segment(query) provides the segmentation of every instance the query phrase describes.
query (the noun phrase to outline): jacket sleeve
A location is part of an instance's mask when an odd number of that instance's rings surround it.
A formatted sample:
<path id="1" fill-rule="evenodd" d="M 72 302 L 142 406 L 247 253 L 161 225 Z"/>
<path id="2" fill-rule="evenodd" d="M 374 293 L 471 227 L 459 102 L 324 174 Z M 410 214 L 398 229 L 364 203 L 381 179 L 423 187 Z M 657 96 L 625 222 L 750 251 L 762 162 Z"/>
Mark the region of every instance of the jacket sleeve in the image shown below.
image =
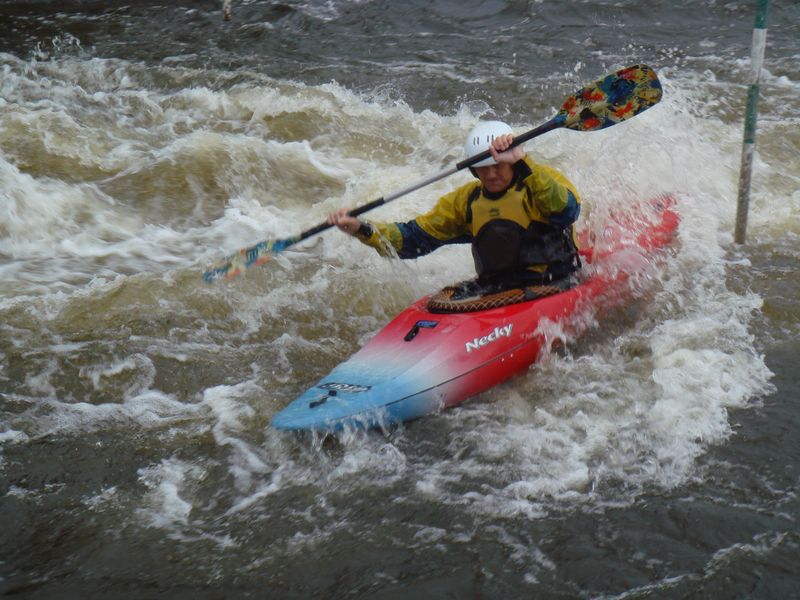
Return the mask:
<path id="1" fill-rule="evenodd" d="M 566 227 L 576 221 L 580 213 L 580 198 L 574 186 L 565 176 L 555 169 L 535 162 L 527 156 L 514 166 L 519 169 L 525 183 L 531 191 L 532 208 L 533 218 Z"/>
<path id="2" fill-rule="evenodd" d="M 466 199 L 474 183 L 470 183 L 441 197 L 430 211 L 404 223 L 369 223 L 369 232 L 360 231 L 355 235 L 361 242 L 376 249 L 380 254 L 386 256 L 395 253 L 401 258 L 408 259 L 415 258 L 427 254 L 444 245 L 459 243 L 469 243 L 471 238 L 466 220 Z"/>

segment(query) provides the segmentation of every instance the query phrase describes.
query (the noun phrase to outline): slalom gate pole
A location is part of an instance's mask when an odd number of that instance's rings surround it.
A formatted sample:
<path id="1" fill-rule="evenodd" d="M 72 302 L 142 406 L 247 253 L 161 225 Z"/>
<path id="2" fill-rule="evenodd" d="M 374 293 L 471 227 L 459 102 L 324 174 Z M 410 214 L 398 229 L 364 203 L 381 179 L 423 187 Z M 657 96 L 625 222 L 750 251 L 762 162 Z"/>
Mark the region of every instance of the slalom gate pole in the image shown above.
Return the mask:
<path id="1" fill-rule="evenodd" d="M 752 166 L 755 145 L 756 123 L 757 123 L 761 72 L 765 50 L 767 29 L 766 25 L 769 0 L 756 0 L 756 13 L 753 33 L 751 55 L 751 79 L 749 87 L 745 119 L 738 192 L 736 222 L 734 239 L 737 244 L 745 244 L 751 182 Z"/>

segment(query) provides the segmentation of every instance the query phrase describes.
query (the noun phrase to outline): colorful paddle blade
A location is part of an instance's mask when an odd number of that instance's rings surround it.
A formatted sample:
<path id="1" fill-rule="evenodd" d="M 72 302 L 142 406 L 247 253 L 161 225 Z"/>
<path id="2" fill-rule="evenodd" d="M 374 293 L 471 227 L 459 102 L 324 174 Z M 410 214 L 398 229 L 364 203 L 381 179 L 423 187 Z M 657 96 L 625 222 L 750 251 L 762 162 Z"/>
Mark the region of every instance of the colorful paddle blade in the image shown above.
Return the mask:
<path id="1" fill-rule="evenodd" d="M 203 280 L 209 283 L 221 278 L 229 279 L 239 274 L 248 267 L 265 263 L 274 255 L 284 250 L 301 240 L 301 236 L 277 240 L 266 240 L 247 248 L 242 249 L 235 253 L 209 266 L 203 275 Z"/>
<path id="2" fill-rule="evenodd" d="M 580 131 L 591 131 L 606 128 L 641 113 L 660 101 L 662 94 L 662 88 L 655 71 L 645 65 L 634 65 L 618 71 L 580 90 L 565 100 L 556 118 L 567 128 Z"/>

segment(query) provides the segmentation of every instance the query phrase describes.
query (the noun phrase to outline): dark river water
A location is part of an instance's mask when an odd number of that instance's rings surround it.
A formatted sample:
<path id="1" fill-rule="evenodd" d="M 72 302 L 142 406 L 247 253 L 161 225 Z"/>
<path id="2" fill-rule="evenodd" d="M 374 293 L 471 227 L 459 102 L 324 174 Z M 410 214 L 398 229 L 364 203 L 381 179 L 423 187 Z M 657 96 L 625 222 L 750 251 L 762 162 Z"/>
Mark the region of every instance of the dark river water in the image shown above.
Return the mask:
<path id="1" fill-rule="evenodd" d="M 21 598 L 506 598 L 800 598 L 800 273 L 800 4 L 793 0 L 771 2 L 747 245 L 732 242 L 755 1 L 732 0 L 432 1 L 344 0 L 119 2 L 0 1 L 0 595 Z M 275 432 L 271 416 L 354 352 L 412 300 L 472 274 L 470 250 L 452 246 L 415 261 L 388 260 L 336 231 L 324 233 L 229 282 L 207 285 L 199 277 L 208 262 L 265 238 L 284 237 L 316 224 L 337 208 L 362 204 L 460 161 L 463 136 L 480 119 L 501 118 L 521 132 L 550 119 L 567 94 L 615 69 L 640 62 L 655 68 L 664 86 L 664 101 L 631 121 L 599 132 L 554 131 L 525 146 L 536 159 L 566 172 L 584 196 L 581 228 L 601 228 L 604 217 L 658 193 L 674 194 L 681 220 L 677 239 L 633 303 L 592 323 L 590 331 L 512 380 L 453 409 L 389 431 L 353 432 L 326 439 Z M 370 213 L 377 220 L 407 220 L 470 176 L 462 172 Z"/>

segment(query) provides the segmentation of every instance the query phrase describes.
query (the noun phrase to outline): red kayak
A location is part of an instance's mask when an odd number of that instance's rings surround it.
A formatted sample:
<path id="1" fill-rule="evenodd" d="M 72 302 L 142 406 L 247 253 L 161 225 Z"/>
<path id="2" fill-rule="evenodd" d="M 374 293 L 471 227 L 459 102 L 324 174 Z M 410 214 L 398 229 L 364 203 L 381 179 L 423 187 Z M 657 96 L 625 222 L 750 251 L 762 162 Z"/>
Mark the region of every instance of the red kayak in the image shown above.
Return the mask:
<path id="1" fill-rule="evenodd" d="M 424 297 L 403 311 L 360 350 L 274 416 L 272 423 L 277 429 L 331 431 L 347 426 L 382 427 L 430 414 L 455 405 L 525 370 L 540 357 L 547 344 L 547 333 L 554 325 L 577 336 L 591 319 L 573 317 L 588 310 L 592 316 L 602 309 L 624 304 L 634 291 L 627 280 L 649 268 L 655 255 L 674 238 L 679 221 L 674 199 L 667 196 L 644 202 L 624 214 L 611 216 L 601 235 L 592 239 L 586 234 L 581 239 L 583 266 L 581 284 L 560 293 L 486 310 L 451 313 L 432 312 L 429 308 L 430 296 Z"/>

